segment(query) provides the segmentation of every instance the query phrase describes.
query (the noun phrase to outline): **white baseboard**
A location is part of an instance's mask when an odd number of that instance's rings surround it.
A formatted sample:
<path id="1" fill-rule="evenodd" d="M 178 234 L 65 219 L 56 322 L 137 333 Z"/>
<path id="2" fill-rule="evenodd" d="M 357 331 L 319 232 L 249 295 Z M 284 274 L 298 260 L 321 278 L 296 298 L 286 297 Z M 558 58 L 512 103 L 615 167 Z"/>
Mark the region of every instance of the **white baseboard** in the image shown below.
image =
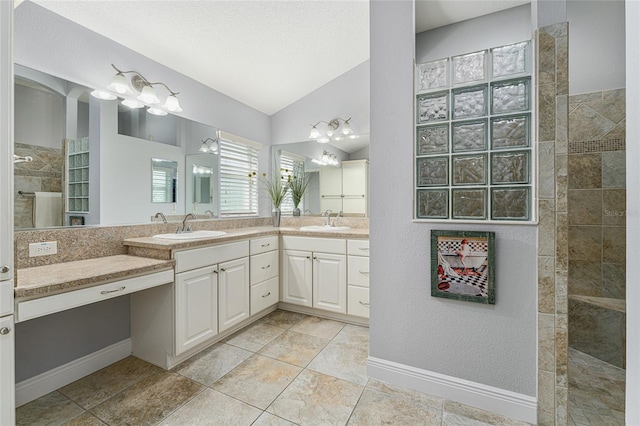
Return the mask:
<path id="1" fill-rule="evenodd" d="M 16 407 L 23 405 L 90 374 L 127 357 L 131 354 L 132 343 L 130 339 L 126 339 L 63 365 L 16 384 Z"/>
<path id="2" fill-rule="evenodd" d="M 534 424 L 537 424 L 537 399 L 534 397 L 437 373 L 369 356 L 367 364 L 367 374 L 372 378 L 395 385 L 419 391 L 509 417 Z"/>

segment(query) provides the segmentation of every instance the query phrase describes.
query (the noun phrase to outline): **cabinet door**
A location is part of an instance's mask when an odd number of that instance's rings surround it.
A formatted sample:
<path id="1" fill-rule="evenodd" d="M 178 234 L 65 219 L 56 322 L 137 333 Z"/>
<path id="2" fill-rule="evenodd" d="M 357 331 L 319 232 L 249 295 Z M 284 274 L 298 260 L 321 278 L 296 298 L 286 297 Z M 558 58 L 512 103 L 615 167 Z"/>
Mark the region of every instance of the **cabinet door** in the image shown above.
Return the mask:
<path id="1" fill-rule="evenodd" d="M 15 386 L 14 353 L 15 344 L 14 337 L 15 336 L 13 316 L 0 317 L 0 376 L 3 380 L 0 380 L 0 425 L 10 425 L 15 424 L 15 412 L 14 408 L 15 404 L 15 397 L 14 390 Z"/>
<path id="2" fill-rule="evenodd" d="M 322 166 L 320 170 L 319 183 L 321 196 L 324 195 L 335 195 L 339 196 L 342 195 L 342 169 L 337 167 L 327 166 Z"/>
<path id="3" fill-rule="evenodd" d="M 348 163 L 344 162 L 342 166 L 342 191 L 345 196 L 357 196 L 362 198 L 366 198 L 368 177 L 368 166 L 366 162 L 352 163 Z"/>
<path id="4" fill-rule="evenodd" d="M 346 314 L 347 310 L 346 265 L 346 255 L 340 255 L 321 253 L 314 253 L 313 258 L 313 307 L 316 308 Z"/>
<path id="5" fill-rule="evenodd" d="M 176 345 L 175 356 L 208 340 L 216 335 L 218 327 L 217 272 L 216 267 L 212 266 L 187 272 L 176 274 Z"/>
<path id="6" fill-rule="evenodd" d="M 250 316 L 250 293 L 249 270 L 249 258 L 243 258 L 236 260 L 219 264 L 219 331 L 222 332 L 239 323 Z"/>
<path id="7" fill-rule="evenodd" d="M 312 267 L 311 252 L 290 250 L 283 250 L 281 274 L 282 284 L 281 301 L 311 307 L 312 305 Z"/>

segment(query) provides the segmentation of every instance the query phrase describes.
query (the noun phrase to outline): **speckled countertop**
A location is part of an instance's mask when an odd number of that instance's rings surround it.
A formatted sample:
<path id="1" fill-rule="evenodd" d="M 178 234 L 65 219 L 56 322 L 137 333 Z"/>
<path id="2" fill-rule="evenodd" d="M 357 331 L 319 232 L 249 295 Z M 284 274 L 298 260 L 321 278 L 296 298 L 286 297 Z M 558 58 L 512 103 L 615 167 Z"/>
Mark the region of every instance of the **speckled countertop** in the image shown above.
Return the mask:
<path id="1" fill-rule="evenodd" d="M 369 230 L 355 228 L 342 231 L 301 231 L 299 227 L 282 227 L 276 228 L 267 226 L 265 227 L 254 227 L 224 230 L 226 234 L 218 237 L 202 239 L 184 240 L 176 240 L 146 237 L 126 239 L 122 242 L 127 246 L 159 250 L 178 250 L 192 248 L 217 244 L 250 238 L 256 238 L 273 235 L 288 235 L 331 238 L 356 239 L 365 239 L 369 237 Z"/>
<path id="2" fill-rule="evenodd" d="M 123 244 L 129 247 L 129 252 L 136 255 L 118 255 L 58 263 L 21 269 L 17 271 L 17 285 L 14 290 L 16 299 L 23 299 L 41 297 L 57 293 L 70 291 L 119 279 L 172 269 L 176 262 L 171 257 L 171 251 L 206 246 L 250 238 L 256 238 L 274 235 L 291 235 L 313 237 L 353 239 L 365 239 L 369 237 L 369 229 L 355 228 L 342 231 L 301 231 L 299 227 L 281 227 L 261 226 L 255 227 L 225 229 L 226 234 L 219 237 L 188 240 L 176 240 L 145 237 L 124 239 Z"/>
<path id="3" fill-rule="evenodd" d="M 57 293 L 70 291 L 89 286 L 96 285 L 122 278 L 129 278 L 134 276 L 173 269 L 175 261 L 171 260 L 160 260 L 128 255 L 110 256 L 21 269 L 17 270 L 18 284 L 14 289 L 15 299 L 41 297 Z"/>

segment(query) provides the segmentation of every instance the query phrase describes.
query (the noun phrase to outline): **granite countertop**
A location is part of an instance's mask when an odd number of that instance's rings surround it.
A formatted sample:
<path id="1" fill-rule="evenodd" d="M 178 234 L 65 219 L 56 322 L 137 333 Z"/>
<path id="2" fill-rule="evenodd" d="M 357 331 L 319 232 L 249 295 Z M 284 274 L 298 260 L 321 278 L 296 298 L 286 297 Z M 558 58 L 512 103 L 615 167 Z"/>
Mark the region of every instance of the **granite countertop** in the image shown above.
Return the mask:
<path id="1" fill-rule="evenodd" d="M 136 247 L 148 249 L 163 250 L 176 250 L 192 248 L 224 243 L 249 238 L 255 238 L 273 235 L 287 235 L 330 238 L 348 238 L 365 239 L 369 237 L 369 229 L 354 228 L 342 231 L 332 231 L 328 232 L 318 231 L 301 231 L 299 227 L 282 227 L 276 228 L 267 226 L 265 227 L 257 227 L 230 229 L 224 229 L 225 235 L 217 237 L 209 238 L 186 240 L 177 240 L 148 237 L 133 238 L 124 240 L 123 244 L 130 247 Z"/>
<path id="2" fill-rule="evenodd" d="M 15 299 L 24 298 L 43 297 L 57 293 L 70 291 L 111 281 L 140 275 L 174 269 L 175 260 L 160 260 L 128 255 L 112 256 L 47 265 L 22 269 L 17 270 L 17 285 L 14 289 Z"/>

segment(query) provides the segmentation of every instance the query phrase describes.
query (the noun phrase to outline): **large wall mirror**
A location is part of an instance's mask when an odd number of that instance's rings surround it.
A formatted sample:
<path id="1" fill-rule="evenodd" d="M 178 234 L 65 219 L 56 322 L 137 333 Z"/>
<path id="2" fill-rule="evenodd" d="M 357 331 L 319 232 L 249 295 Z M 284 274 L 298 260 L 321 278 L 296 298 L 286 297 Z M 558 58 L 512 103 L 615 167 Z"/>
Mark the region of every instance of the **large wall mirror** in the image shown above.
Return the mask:
<path id="1" fill-rule="evenodd" d="M 143 109 L 126 108 L 117 100 L 100 100 L 89 95 L 90 89 L 45 73 L 15 64 L 15 154 L 32 157 L 34 161 L 15 164 L 15 202 L 14 221 L 16 230 L 74 225 L 79 221 L 85 225 L 147 224 L 157 212 L 179 215 L 189 212 L 216 212 L 218 184 L 217 154 L 196 154 L 203 140 L 216 137 L 217 128 L 172 115 L 152 116 Z"/>
<path id="2" fill-rule="evenodd" d="M 364 134 L 348 141 L 341 141 L 334 144 L 321 144 L 315 141 L 305 141 L 271 146 L 272 154 L 273 170 L 286 174 L 290 170 L 295 167 L 299 167 L 304 170 L 305 178 L 310 181 L 299 208 L 303 215 L 319 215 L 328 209 L 335 215 L 341 211 L 345 216 L 362 217 L 368 217 L 368 201 L 369 197 L 368 174 L 369 134 Z M 289 198 L 283 204 L 282 211 L 284 215 L 291 215 L 293 208 L 292 202 Z"/>

